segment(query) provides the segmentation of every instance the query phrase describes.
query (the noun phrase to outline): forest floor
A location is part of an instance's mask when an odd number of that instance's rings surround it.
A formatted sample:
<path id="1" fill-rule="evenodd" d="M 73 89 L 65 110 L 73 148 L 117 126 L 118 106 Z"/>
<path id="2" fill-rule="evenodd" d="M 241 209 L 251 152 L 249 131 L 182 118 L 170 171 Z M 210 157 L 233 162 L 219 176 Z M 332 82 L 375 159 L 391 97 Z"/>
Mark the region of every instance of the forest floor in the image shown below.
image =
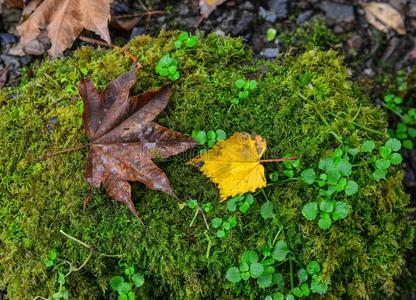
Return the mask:
<path id="1" fill-rule="evenodd" d="M 360 0 L 339 0 L 335 1 L 305 0 L 294 1 L 288 0 L 231 0 L 219 5 L 206 19 L 201 19 L 197 0 L 178 1 L 164 1 L 160 0 L 142 1 L 115 1 L 111 4 L 111 17 L 146 12 L 144 16 L 124 18 L 113 18 L 110 29 L 111 39 L 115 44 L 122 45 L 135 36 L 146 34 L 155 35 L 161 30 L 177 30 L 193 32 L 201 32 L 242 37 L 252 48 L 257 57 L 265 59 L 273 59 L 285 52 L 301 50 L 311 43 L 325 49 L 334 49 L 344 56 L 352 78 L 368 98 L 377 105 L 388 108 L 391 127 L 397 133 L 397 125 L 403 122 L 400 115 L 416 107 L 416 72 L 414 68 L 416 60 L 416 0 L 395 0 L 383 1 L 399 12 L 404 23 L 405 32 L 400 33 L 392 28 L 386 28 L 386 32 L 382 32 L 369 23 L 363 6 L 370 1 Z M 4 9 L 0 16 L 0 85 L 10 86 L 19 84 L 22 73 L 30 74 L 30 65 L 36 60 L 43 59 L 44 56 L 28 56 L 17 57 L 9 54 L 9 50 L 17 43 L 16 25 L 20 22 L 21 9 Z M 405 171 L 404 186 L 411 195 L 413 206 L 416 206 L 416 146 L 403 150 L 404 161 L 402 166 Z M 403 102 L 398 105 L 389 106 L 388 102 L 392 94 Z M 77 40 L 71 49 L 66 51 L 65 56 L 87 42 Z M 276 30 L 276 39 L 267 38 L 268 29 L 271 33 Z M 314 23 L 314 29 L 308 29 L 308 24 Z M 318 24 L 312 20 L 321 20 Z M 409 128 L 416 124 L 407 124 Z"/>

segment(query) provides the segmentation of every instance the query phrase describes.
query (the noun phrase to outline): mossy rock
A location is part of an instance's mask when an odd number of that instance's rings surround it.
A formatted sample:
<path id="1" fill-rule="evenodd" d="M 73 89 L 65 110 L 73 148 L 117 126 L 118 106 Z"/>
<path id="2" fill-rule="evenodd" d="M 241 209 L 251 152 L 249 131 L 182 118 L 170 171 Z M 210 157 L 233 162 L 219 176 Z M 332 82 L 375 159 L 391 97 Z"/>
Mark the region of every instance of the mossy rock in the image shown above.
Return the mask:
<path id="1" fill-rule="evenodd" d="M 150 190 L 139 184 L 133 184 L 133 198 L 146 226 L 142 226 L 129 211 L 127 207 L 109 199 L 104 190 L 95 190 L 86 211 L 82 207 L 89 188 L 84 178 L 87 148 L 45 159 L 45 154 L 85 144 L 88 140 L 83 130 L 76 85 L 82 73 L 88 73 L 101 90 L 110 81 L 130 68 L 131 62 L 120 49 L 100 50 L 84 47 L 68 58 L 45 62 L 34 67 L 34 76 L 20 87 L 0 92 L 0 220 L 1 224 L 0 287 L 7 290 L 9 299 L 32 299 L 35 295 L 48 296 L 57 290 L 56 272 L 46 268 L 43 262 L 50 248 L 58 249 L 60 257 L 79 266 L 88 255 L 88 249 L 60 234 L 61 230 L 95 247 L 97 251 L 82 270 L 68 276 L 66 285 L 73 299 L 110 297 L 109 278 L 122 272 L 118 265 L 119 259 L 146 273 L 146 284 L 141 290 L 142 296 L 150 298 L 195 299 L 201 298 L 230 299 L 237 297 L 258 299 L 273 290 L 261 290 L 254 282 L 237 285 L 227 282 L 224 275 L 229 267 L 238 264 L 240 254 L 249 249 L 258 251 L 276 234 L 278 227 L 260 217 L 260 207 L 265 201 L 262 194 L 256 195 L 254 204 L 246 214 L 235 213 L 239 224 L 223 239 L 216 238 L 214 230 L 207 231 L 200 215 L 193 226 L 189 226 L 194 212 L 187 208 L 180 209 L 178 201 L 168 195 Z M 179 60 L 181 77 L 174 85 L 175 91 L 168 108 L 156 119 L 160 124 L 188 134 L 194 129 L 206 130 L 224 129 L 227 133 L 246 132 L 262 135 L 268 142 L 267 157 L 279 157 L 289 152 L 300 156 L 303 168 L 316 167 L 320 159 L 330 155 L 337 146 L 358 147 L 364 140 L 372 139 L 380 146 L 386 139 L 386 122 L 384 113 L 363 99 L 349 80 L 347 70 L 335 52 L 309 51 L 296 57 L 284 56 L 273 62 L 254 62 L 251 53 L 240 39 L 222 38 L 212 35 L 201 37 L 196 48 L 176 51 L 174 45 L 177 33 L 163 33 L 157 38 L 143 36 L 132 41 L 127 47 L 143 65 L 132 93 L 158 87 L 167 82 L 155 74 L 155 64 L 164 54 L 170 53 Z M 329 284 L 328 297 L 339 298 L 347 295 L 354 299 L 392 296 L 395 289 L 395 280 L 404 270 L 405 252 L 411 245 L 411 227 L 407 219 L 406 206 L 409 200 L 401 185 L 402 173 L 391 167 L 387 179 L 377 182 L 372 179 L 372 165 L 367 156 L 358 155 L 351 177 L 359 184 L 359 192 L 350 198 L 339 192 L 334 199 L 347 202 L 351 207 L 351 213 L 326 231 L 302 217 L 301 210 L 304 204 L 318 197 L 316 190 L 296 180 L 284 182 L 265 188 L 266 192 L 285 231 L 285 239 L 301 265 L 313 259 L 320 263 L 324 280 Z M 195 168 L 186 164 L 194 151 L 157 163 L 167 174 L 181 202 L 191 198 L 203 203 L 212 202 L 215 208 L 207 214 L 207 219 L 232 215 L 220 201 L 217 188 Z M 234 80 L 244 77 L 258 78 L 258 88 L 244 102 L 230 109 L 230 102 L 236 95 Z M 290 266 L 286 263 L 276 268 L 284 275 L 288 287 Z M 267 173 L 281 169 L 281 164 L 266 165 Z M 208 243 L 207 233 L 212 243 L 208 258 L 206 252 Z M 121 259 L 102 255 L 120 255 Z"/>

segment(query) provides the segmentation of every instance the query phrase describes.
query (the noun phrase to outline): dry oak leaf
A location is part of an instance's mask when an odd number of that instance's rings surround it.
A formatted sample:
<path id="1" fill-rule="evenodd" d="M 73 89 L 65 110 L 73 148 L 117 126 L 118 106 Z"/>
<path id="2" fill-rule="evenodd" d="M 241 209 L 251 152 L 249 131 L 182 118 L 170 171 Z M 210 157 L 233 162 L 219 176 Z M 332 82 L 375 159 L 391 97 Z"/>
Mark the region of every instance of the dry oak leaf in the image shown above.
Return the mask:
<path id="1" fill-rule="evenodd" d="M 256 189 L 265 187 L 266 183 L 265 172 L 260 160 L 266 149 L 266 142 L 260 135 L 252 136 L 247 133 L 236 133 L 228 139 L 223 141 L 219 141 L 212 149 L 192 160 L 188 163 L 198 166 L 204 174 L 217 184 L 220 190 L 221 201 L 225 201 L 229 197 L 231 197 L 249 192 L 254 192 Z"/>
<path id="2" fill-rule="evenodd" d="M 81 79 L 78 89 L 84 104 L 83 120 L 86 132 L 91 141 L 91 148 L 88 158 L 86 174 L 87 180 L 91 185 L 97 188 L 103 184 L 111 198 L 127 205 L 131 212 L 139 219 L 138 215 L 131 197 L 131 187 L 128 181 L 137 181 L 145 184 L 148 188 L 165 192 L 175 197 L 175 195 L 166 174 L 151 160 L 155 158 L 167 158 L 187 150 L 198 144 L 190 137 L 161 126 L 153 121 L 157 115 L 163 111 L 168 104 L 172 91 L 168 85 L 157 90 L 149 91 L 139 95 L 129 97 L 129 91 L 136 79 L 134 66 L 130 71 L 113 80 L 103 92 L 99 93 L 90 79 Z"/>
<path id="3" fill-rule="evenodd" d="M 388 4 L 384 3 L 370 2 L 371 3 L 364 4 L 363 8 L 366 14 L 367 21 L 371 24 L 377 29 L 384 32 L 388 32 L 389 28 L 391 28 L 396 31 L 400 34 L 405 35 L 406 33 L 403 17 L 398 11 Z"/>
<path id="4" fill-rule="evenodd" d="M 26 21 L 17 27 L 18 32 L 21 37 L 20 42 L 23 48 L 32 47 L 34 42 L 42 32 L 46 30 L 52 45 L 48 52 L 52 57 L 56 57 L 62 54 L 64 50 L 70 47 L 74 41 L 84 28 L 100 35 L 107 43 L 111 43 L 108 27 L 108 23 L 110 19 L 110 0 L 44 0 L 35 10 Z"/>

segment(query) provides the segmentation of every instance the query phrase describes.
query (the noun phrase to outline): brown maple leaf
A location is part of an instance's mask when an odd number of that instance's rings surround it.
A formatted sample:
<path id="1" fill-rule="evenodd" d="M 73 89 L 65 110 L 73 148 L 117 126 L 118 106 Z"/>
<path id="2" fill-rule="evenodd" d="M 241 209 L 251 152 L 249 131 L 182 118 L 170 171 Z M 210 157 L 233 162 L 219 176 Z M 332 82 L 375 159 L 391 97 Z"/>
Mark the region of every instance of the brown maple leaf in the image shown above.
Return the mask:
<path id="1" fill-rule="evenodd" d="M 21 37 L 20 43 L 23 49 L 35 49 L 40 48 L 38 38 L 45 29 L 52 45 L 48 52 L 53 57 L 59 56 L 66 49 L 70 47 L 76 38 L 84 28 L 100 35 L 107 43 L 111 43 L 108 28 L 108 23 L 110 19 L 110 0 L 44 0 L 34 11 L 27 20 L 17 27 L 18 32 Z"/>
<path id="2" fill-rule="evenodd" d="M 98 188 L 103 184 L 111 198 L 127 205 L 132 213 L 139 218 L 131 197 L 131 188 L 128 181 L 137 181 L 143 183 L 149 188 L 165 192 L 175 197 L 175 195 L 166 174 L 151 160 L 155 158 L 167 158 L 187 150 L 198 144 L 190 137 L 157 124 L 153 120 L 168 104 L 172 91 L 169 86 L 164 86 L 158 90 L 148 91 L 140 95 L 129 97 L 129 90 L 136 81 L 134 66 L 130 71 L 113 80 L 103 92 L 99 93 L 90 79 L 81 80 L 78 88 L 84 104 L 83 120 L 85 129 L 91 141 L 91 148 L 88 158 L 86 174 L 87 180 L 91 185 Z"/>

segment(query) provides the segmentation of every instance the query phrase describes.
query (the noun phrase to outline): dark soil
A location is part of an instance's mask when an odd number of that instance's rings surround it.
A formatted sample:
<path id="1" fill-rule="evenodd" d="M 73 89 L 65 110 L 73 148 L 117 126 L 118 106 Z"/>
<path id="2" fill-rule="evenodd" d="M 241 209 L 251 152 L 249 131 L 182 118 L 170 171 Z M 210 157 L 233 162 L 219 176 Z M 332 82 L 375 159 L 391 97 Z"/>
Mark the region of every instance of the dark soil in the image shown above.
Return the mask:
<path id="1" fill-rule="evenodd" d="M 404 73 L 408 88 L 406 92 L 401 94 L 408 107 L 416 107 L 416 72 L 414 68 L 416 60 L 416 0 L 384 0 L 399 11 L 405 19 L 407 35 L 401 35 L 392 30 L 386 33 L 379 32 L 367 22 L 361 5 L 369 1 L 361 0 L 339 0 L 335 1 L 305 0 L 296 1 L 286 0 L 265 0 L 259 1 L 230 0 L 221 5 L 206 19 L 201 21 L 197 0 L 182 1 L 172 1 L 150 0 L 144 2 L 148 10 L 163 10 L 165 14 L 138 18 L 138 23 L 129 31 L 115 28 L 115 24 L 110 28 L 113 42 L 122 45 L 135 36 L 145 34 L 156 34 L 161 30 L 178 30 L 212 32 L 222 35 L 240 36 L 251 46 L 257 57 L 271 59 L 287 51 L 295 51 L 301 42 L 292 39 L 288 44 L 281 33 L 291 33 L 307 22 L 318 18 L 324 21 L 335 34 L 337 41 L 332 44 L 323 45 L 324 48 L 334 48 L 343 54 L 350 69 L 353 80 L 357 82 L 366 95 L 377 104 L 381 105 L 385 93 L 396 91 L 395 81 L 400 70 Z M 31 56 L 15 57 L 7 54 L 12 45 L 19 39 L 15 34 L 15 27 L 20 19 L 20 9 L 10 9 L 3 12 L 0 21 L 0 74 L 3 67 L 8 67 L 7 85 L 18 85 L 23 66 L 28 66 L 34 60 L 40 58 Z M 412 196 L 414 206 L 416 206 L 416 149 L 403 151 L 404 158 L 403 167 L 406 173 L 404 183 L 407 190 Z M 112 1 L 112 16 L 144 12 L 144 7 L 137 1 Z M 277 28 L 278 38 L 273 42 L 266 41 L 266 32 L 269 27 Z M 414 255 L 409 255 L 409 261 L 413 260 L 414 273 L 416 266 Z M 85 42 L 77 41 L 70 52 Z M 399 120 L 392 116 L 391 123 L 393 127 Z"/>

